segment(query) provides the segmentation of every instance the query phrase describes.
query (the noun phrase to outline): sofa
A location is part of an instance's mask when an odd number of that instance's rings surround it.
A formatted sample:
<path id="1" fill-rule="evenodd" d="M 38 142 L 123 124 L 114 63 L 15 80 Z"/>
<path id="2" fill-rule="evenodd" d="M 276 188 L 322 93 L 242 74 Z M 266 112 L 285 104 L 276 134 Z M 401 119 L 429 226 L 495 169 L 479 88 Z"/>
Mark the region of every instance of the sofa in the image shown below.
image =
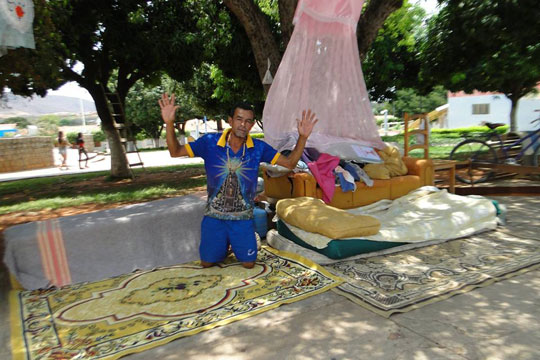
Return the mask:
<path id="1" fill-rule="evenodd" d="M 346 209 L 358 207 L 370 204 L 383 199 L 388 199 L 392 200 L 400 197 L 422 186 L 434 184 L 434 178 L 433 163 L 431 159 L 420 159 L 409 157 L 403 157 L 402 159 L 407 169 L 407 174 L 386 179 L 374 179 L 373 187 L 369 187 L 362 182 L 356 182 L 356 191 L 343 192 L 337 184 L 334 195 L 329 205 L 337 208 Z M 263 171 L 264 187 L 264 192 L 267 197 L 278 200 L 286 198 L 307 196 L 322 199 L 322 192 L 315 179 L 310 173 L 302 172 L 294 173 L 294 172 L 278 177 L 272 177 L 268 175 L 266 171 Z"/>

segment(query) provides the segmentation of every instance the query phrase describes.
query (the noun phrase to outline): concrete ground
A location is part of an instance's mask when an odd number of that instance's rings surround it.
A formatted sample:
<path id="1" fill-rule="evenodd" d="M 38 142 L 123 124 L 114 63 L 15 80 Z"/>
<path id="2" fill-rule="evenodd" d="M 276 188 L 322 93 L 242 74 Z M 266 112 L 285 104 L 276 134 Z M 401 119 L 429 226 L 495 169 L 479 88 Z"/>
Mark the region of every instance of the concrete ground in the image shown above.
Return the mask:
<path id="1" fill-rule="evenodd" d="M 540 272 L 536 270 L 402 314 L 394 315 L 387 319 L 373 313 L 331 291 L 224 326 L 199 333 L 141 353 L 125 356 L 126 359 L 159 359 L 164 360 L 187 359 L 416 359 L 540 359 Z M 540 196 L 496 196 L 497 200 L 508 207 L 507 224 L 497 230 L 508 236 L 540 240 Z M 71 169 L 66 171 L 53 168 L 0 175 L 0 181 L 92 171 L 110 170 L 110 158 L 95 159 L 89 163 L 89 169 L 79 170 L 77 150 L 70 151 L 67 162 Z M 0 322 L 0 359 L 11 359 L 7 275 L 0 271 L 0 318 L 5 320 Z M 171 159 L 167 151 L 141 152 L 145 166 L 161 166 L 201 161 L 197 159 L 180 158 Z"/>
<path id="2" fill-rule="evenodd" d="M 126 356 L 125 359 L 159 359 L 163 360 L 184 359 L 398 359 L 540 359 L 540 276 L 536 270 L 402 314 L 394 315 L 387 319 L 361 307 L 331 291 L 224 326 L 205 331 L 196 335 L 172 341 L 168 344 L 144 352 Z M 538 233 L 540 226 L 540 197 L 496 197 L 508 207 L 507 225 L 496 230 L 507 236 L 540 240 Z M 11 355 L 9 341 L 9 321 L 1 321 L 0 326 L 0 359 L 9 359 Z M 4 280 L 1 287 L 1 318 L 8 320 L 7 286 Z"/>

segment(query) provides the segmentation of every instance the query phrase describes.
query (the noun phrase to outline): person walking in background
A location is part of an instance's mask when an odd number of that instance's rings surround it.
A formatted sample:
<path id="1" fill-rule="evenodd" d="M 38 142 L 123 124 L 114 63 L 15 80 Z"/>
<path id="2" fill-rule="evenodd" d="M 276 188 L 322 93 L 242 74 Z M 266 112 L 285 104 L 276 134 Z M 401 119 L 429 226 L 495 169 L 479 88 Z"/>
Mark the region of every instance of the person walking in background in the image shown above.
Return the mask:
<path id="1" fill-rule="evenodd" d="M 79 132 L 76 140 L 76 144 L 78 149 L 79 155 L 79 168 L 82 169 L 84 168 L 81 166 L 82 158 L 82 154 L 84 154 L 86 158 L 84 161 L 85 161 L 85 168 L 88 168 L 88 163 L 89 157 L 85 148 L 84 144 L 85 144 L 83 136 L 84 135 L 80 132 Z"/>
<path id="2" fill-rule="evenodd" d="M 55 146 L 58 147 L 58 150 L 61 157 L 61 161 L 60 170 L 68 169 L 67 163 L 67 148 L 71 145 L 68 140 L 64 137 L 64 133 L 61 131 L 59 131 L 57 140 L 55 142 Z"/>

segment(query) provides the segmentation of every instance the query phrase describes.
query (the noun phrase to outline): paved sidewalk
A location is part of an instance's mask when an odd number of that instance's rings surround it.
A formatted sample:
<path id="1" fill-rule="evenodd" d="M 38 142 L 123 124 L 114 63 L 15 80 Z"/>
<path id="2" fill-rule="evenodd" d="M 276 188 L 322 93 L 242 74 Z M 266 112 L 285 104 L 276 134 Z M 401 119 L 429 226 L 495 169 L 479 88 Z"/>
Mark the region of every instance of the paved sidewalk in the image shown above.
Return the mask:
<path id="1" fill-rule="evenodd" d="M 540 270 L 524 274 L 398 315 L 394 315 L 387 319 L 377 315 L 330 291 L 224 326 L 205 331 L 138 354 L 128 355 L 125 359 L 159 359 L 163 360 L 198 359 L 322 359 L 419 359 L 483 359 L 540 360 Z M 538 232 L 540 225 L 540 197 L 497 197 L 498 201 L 508 206 L 507 225 L 496 230 L 505 236 L 539 239 Z M 9 343 L 9 329 L 6 284 L 2 284 L 0 315 L 4 320 L 0 324 L 0 359 L 9 359 L 11 355 Z"/>
<path id="2" fill-rule="evenodd" d="M 73 174 L 101 171 L 109 171 L 111 163 L 110 155 L 98 155 L 87 162 L 89 168 L 79 169 L 78 153 L 78 149 L 68 149 L 68 156 L 67 160 L 68 170 L 61 170 L 57 167 L 9 173 L 0 173 L 0 182 L 40 177 L 56 176 L 60 175 Z M 149 167 L 166 166 L 184 164 L 203 163 L 202 158 L 191 158 L 187 157 L 177 158 L 172 158 L 169 154 L 168 150 L 161 150 L 157 151 L 145 151 L 139 153 L 143 162 L 145 167 Z M 61 165 L 60 157 L 56 149 L 54 149 L 55 166 Z M 132 163 L 139 162 L 136 154 L 128 154 L 128 160 Z M 90 157 L 96 155 L 95 153 L 89 153 Z"/>
<path id="3" fill-rule="evenodd" d="M 325 359 L 419 359 L 479 359 L 513 359 L 540 360 L 540 271 L 536 270 L 402 314 L 394 315 L 387 319 L 373 313 L 331 291 L 224 326 L 205 331 L 138 354 L 128 355 L 124 359 L 159 359 L 163 360 L 198 359 Z M 508 207 L 507 225 L 496 230 L 509 236 L 540 240 L 538 233 L 540 226 L 540 196 L 497 196 L 497 200 Z M 69 170 L 64 171 L 54 168 L 5 174 L 0 174 L 0 181 L 106 170 L 110 170 L 110 158 L 106 156 L 89 162 L 89 169 L 78 170 L 78 151 L 70 149 L 68 156 Z M 0 321 L 0 359 L 11 359 L 9 317 L 7 300 L 8 284 L 4 273 L 0 278 Z M 146 167 L 191 163 L 202 163 L 201 159 L 171 158 L 167 151 L 141 152 Z"/>

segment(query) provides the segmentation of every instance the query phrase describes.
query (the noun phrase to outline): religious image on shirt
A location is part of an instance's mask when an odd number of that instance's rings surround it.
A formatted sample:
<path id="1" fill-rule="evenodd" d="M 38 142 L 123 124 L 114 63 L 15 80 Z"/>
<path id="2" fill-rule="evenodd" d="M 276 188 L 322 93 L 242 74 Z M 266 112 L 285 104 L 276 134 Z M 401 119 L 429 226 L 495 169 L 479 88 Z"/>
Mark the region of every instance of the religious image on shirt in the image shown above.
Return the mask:
<path id="1" fill-rule="evenodd" d="M 224 161 L 224 165 L 221 165 L 222 171 L 220 175 L 227 175 L 221 187 L 215 197 L 211 200 L 210 205 L 211 208 L 219 213 L 241 213 L 249 210 L 241 190 L 241 186 L 238 175 L 245 177 L 244 170 L 248 170 L 242 165 L 244 165 L 241 159 L 234 158 Z"/>

